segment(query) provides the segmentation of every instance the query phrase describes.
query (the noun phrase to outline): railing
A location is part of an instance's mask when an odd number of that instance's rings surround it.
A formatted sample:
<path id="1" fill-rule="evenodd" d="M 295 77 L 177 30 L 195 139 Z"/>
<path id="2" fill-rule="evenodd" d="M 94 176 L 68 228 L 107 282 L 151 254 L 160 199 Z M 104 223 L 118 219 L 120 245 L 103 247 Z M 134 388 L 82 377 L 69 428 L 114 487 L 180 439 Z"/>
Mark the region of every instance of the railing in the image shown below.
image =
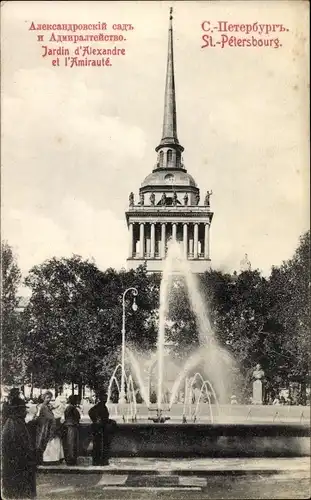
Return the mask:
<path id="1" fill-rule="evenodd" d="M 139 252 L 133 252 L 131 258 L 136 259 L 161 259 L 161 254 L 158 252 L 155 253 L 152 257 L 150 252 L 145 252 L 143 257 L 142 258 Z M 194 254 L 195 253 L 192 253 L 188 252 L 187 258 L 189 259 L 187 260 L 191 260 L 195 259 Z M 205 257 L 204 253 L 198 253 L 198 257 L 197 258 L 201 260 L 205 259 Z M 166 253 L 165 255 L 167 255 L 167 250 Z"/>
<path id="2" fill-rule="evenodd" d="M 130 206 L 129 205 L 128 210 L 135 211 L 144 211 L 148 207 L 148 211 L 155 212 L 155 213 L 163 210 L 167 213 L 171 212 L 178 211 L 182 212 L 185 208 L 188 212 L 210 212 L 210 206 L 200 205 L 151 205 L 145 204 L 143 205 L 136 205 Z"/>
<path id="3" fill-rule="evenodd" d="M 157 251 L 154 255 L 154 257 L 152 257 L 150 252 L 146 252 L 144 253 L 144 257 L 141 257 L 140 252 L 133 252 L 131 258 L 138 259 L 142 258 L 145 259 L 159 259 L 161 258 L 161 254 L 158 252 Z"/>

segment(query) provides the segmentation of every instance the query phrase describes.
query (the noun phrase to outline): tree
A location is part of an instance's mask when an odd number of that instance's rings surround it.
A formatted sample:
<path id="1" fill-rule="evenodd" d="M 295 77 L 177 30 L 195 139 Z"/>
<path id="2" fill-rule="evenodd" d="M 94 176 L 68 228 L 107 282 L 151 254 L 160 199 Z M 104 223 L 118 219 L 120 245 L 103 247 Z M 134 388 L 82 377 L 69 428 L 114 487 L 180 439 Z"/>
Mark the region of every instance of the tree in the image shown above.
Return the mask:
<path id="1" fill-rule="evenodd" d="M 107 384 L 118 357 L 121 343 L 122 295 L 125 289 L 131 286 L 136 286 L 140 292 L 137 298 L 138 310 L 135 314 L 129 306 L 126 311 L 127 327 L 127 342 L 147 348 L 154 345 L 155 337 L 155 329 L 153 323 L 147 320 L 155 306 L 155 293 L 149 285 L 151 281 L 143 268 L 127 272 L 108 269 L 104 272 L 100 271 L 94 263 L 82 260 L 78 255 L 71 258 L 52 259 L 32 268 L 25 281 L 32 291 L 32 295 L 25 313 L 27 318 L 28 330 L 25 339 L 30 358 L 28 371 L 37 385 L 62 385 L 65 381 L 79 385 L 81 391 L 83 383 L 95 388 Z"/>
<path id="2" fill-rule="evenodd" d="M 281 381 L 283 385 L 288 386 L 289 381 L 297 381 L 304 387 L 309 374 L 311 358 L 310 351 L 309 325 L 310 317 L 310 282 L 309 278 L 310 266 L 310 230 L 301 236 L 299 244 L 292 259 L 285 262 L 279 267 L 273 267 L 269 283 L 269 289 L 271 306 L 269 317 L 274 319 L 280 327 L 281 341 L 282 345 L 281 354 L 282 360 Z"/>
<path id="3" fill-rule="evenodd" d="M 21 281 L 21 272 L 18 266 L 16 257 L 10 245 L 6 242 L 2 242 L 1 247 L 1 301 L 2 323 L 2 373 L 3 381 L 9 385 L 13 385 L 18 383 L 22 383 L 23 365 L 24 360 L 21 339 L 21 335 L 22 321 L 17 310 L 19 299 L 17 294 Z"/>
<path id="4" fill-rule="evenodd" d="M 139 309 L 135 312 L 131 308 L 133 295 L 126 294 L 126 345 L 143 352 L 154 349 L 158 333 L 160 276 L 147 274 L 144 266 L 132 271 L 108 269 L 102 273 L 93 263 L 74 256 L 69 259 L 51 259 L 31 270 L 25 282 L 32 290 L 30 302 L 25 312 L 28 327 L 22 342 L 29 360 L 28 375 L 32 374 L 35 383 L 42 386 L 70 382 L 81 385 L 86 384 L 94 388 L 107 384 L 113 370 L 120 358 L 122 317 L 122 294 L 128 287 L 138 288 L 137 304 Z M 180 276 L 172 283 L 172 292 L 168 296 L 166 339 L 174 344 L 174 350 L 179 358 L 188 357 L 211 333 L 208 321 L 219 346 L 226 349 L 237 363 L 244 378 L 245 397 L 251 393 L 251 376 L 255 363 L 261 363 L 271 387 L 284 386 L 291 380 L 296 380 L 303 384 L 307 377 L 310 364 L 309 333 L 309 266 L 310 234 L 306 233 L 302 238 L 293 258 L 278 267 L 274 267 L 269 278 L 264 278 L 258 270 L 249 270 L 233 275 L 213 270 L 207 272 L 193 280 L 191 287 L 200 290 L 203 303 L 197 294 L 195 301 L 191 303 L 186 283 Z M 200 307 L 203 316 L 208 312 L 208 319 L 203 328 L 194 312 L 195 307 Z"/>
<path id="5" fill-rule="evenodd" d="M 25 344 L 29 352 L 30 362 L 28 369 L 35 383 L 41 386 L 61 385 L 65 382 L 77 383 L 81 387 L 83 383 L 88 383 L 95 378 L 95 373 L 100 372 L 99 363 L 100 359 L 111 353 L 108 341 L 105 347 L 100 339 L 101 334 L 105 339 L 104 324 L 101 320 L 98 289 L 104 276 L 92 262 L 84 261 L 76 255 L 69 259 L 52 259 L 32 268 L 24 283 L 31 288 L 32 294 L 29 304 L 25 312 L 27 318 L 28 328 L 25 340 Z"/>

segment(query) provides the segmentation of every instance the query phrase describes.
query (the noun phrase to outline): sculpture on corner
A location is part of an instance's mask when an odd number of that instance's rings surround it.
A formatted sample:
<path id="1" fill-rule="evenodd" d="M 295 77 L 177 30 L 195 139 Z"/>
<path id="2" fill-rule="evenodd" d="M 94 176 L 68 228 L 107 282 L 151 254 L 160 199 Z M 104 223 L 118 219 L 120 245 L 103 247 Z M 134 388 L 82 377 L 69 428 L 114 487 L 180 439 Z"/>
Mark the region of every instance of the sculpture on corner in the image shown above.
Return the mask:
<path id="1" fill-rule="evenodd" d="M 213 193 L 213 191 L 207 191 L 204 202 L 204 205 L 210 207 L 210 198 Z"/>
<path id="2" fill-rule="evenodd" d="M 129 196 L 129 205 L 130 207 L 134 206 L 134 195 L 132 191 Z"/>
<path id="3" fill-rule="evenodd" d="M 252 403 L 255 404 L 263 404 L 263 386 L 265 373 L 262 369 L 260 364 L 257 364 L 254 371 L 253 372 L 252 376 L 253 380 L 253 392 Z"/>

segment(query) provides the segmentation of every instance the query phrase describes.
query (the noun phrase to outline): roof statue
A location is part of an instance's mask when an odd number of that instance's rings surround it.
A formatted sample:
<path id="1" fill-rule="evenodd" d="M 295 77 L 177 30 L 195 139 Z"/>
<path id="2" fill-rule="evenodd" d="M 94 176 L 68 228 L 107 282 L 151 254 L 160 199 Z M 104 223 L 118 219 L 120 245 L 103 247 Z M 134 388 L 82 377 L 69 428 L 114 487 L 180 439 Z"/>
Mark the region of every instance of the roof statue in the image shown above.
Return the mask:
<path id="1" fill-rule="evenodd" d="M 149 200 L 150 198 L 150 203 L 153 207 L 155 204 L 155 194 L 153 193 L 151 193 Z"/>
<path id="2" fill-rule="evenodd" d="M 129 196 L 129 206 L 132 207 L 134 206 L 134 194 L 132 191 Z"/>
<path id="3" fill-rule="evenodd" d="M 161 199 L 161 204 L 162 206 L 166 205 L 166 195 L 167 194 L 163 193 Z"/>
<path id="4" fill-rule="evenodd" d="M 213 191 L 207 191 L 204 202 L 204 205 L 209 207 L 210 205 L 210 198 L 213 193 Z"/>

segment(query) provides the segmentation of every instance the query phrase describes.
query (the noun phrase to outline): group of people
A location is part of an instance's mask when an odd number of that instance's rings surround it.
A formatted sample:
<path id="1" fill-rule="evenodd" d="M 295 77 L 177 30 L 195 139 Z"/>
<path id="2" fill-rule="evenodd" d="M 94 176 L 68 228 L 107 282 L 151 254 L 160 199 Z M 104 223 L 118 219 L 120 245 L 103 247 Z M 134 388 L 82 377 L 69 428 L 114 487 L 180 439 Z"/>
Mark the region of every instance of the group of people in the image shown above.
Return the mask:
<path id="1" fill-rule="evenodd" d="M 77 460 L 78 448 L 78 428 L 80 420 L 80 413 L 77 408 L 78 402 L 76 396 L 69 396 L 67 403 L 65 398 L 58 398 L 52 405 L 52 394 L 49 390 L 43 395 L 42 402 L 35 406 L 35 412 L 27 413 L 28 406 L 25 401 L 20 397 L 18 389 L 13 389 L 10 394 L 7 402 L 3 404 L 2 413 L 4 428 L 7 420 L 16 420 L 16 410 L 19 418 L 22 407 L 25 414 L 27 424 L 26 429 L 30 436 L 35 451 L 36 461 L 37 465 L 52 463 L 60 463 L 65 460 L 68 465 L 75 465 Z"/>
<path id="2" fill-rule="evenodd" d="M 47 463 L 59 463 L 65 460 L 68 465 L 76 465 L 78 452 L 78 428 L 80 420 L 80 413 L 77 408 L 78 402 L 76 396 L 69 396 L 67 406 L 61 399 L 56 406 L 51 405 L 52 393 L 48 391 L 44 395 L 42 403 L 38 405 L 36 415 L 29 423 L 35 442 L 37 461 L 38 464 Z"/>
<path id="3" fill-rule="evenodd" d="M 36 482 L 35 478 L 37 465 L 48 464 L 58 464 L 64 462 L 68 465 L 76 465 L 79 451 L 79 431 L 80 415 L 77 396 L 69 396 L 67 404 L 61 397 L 52 404 L 52 393 L 48 391 L 44 394 L 42 403 L 38 404 L 32 417 L 26 424 L 27 406 L 25 401 L 21 397 L 18 389 L 13 389 L 2 408 L 2 487 L 4 498 L 36 498 Z M 106 393 L 103 391 L 98 394 L 98 402 L 90 409 L 89 414 L 92 424 L 93 446 L 93 465 L 109 465 L 109 446 L 116 422 L 109 419 L 109 413 L 106 404 L 107 400 Z"/>

